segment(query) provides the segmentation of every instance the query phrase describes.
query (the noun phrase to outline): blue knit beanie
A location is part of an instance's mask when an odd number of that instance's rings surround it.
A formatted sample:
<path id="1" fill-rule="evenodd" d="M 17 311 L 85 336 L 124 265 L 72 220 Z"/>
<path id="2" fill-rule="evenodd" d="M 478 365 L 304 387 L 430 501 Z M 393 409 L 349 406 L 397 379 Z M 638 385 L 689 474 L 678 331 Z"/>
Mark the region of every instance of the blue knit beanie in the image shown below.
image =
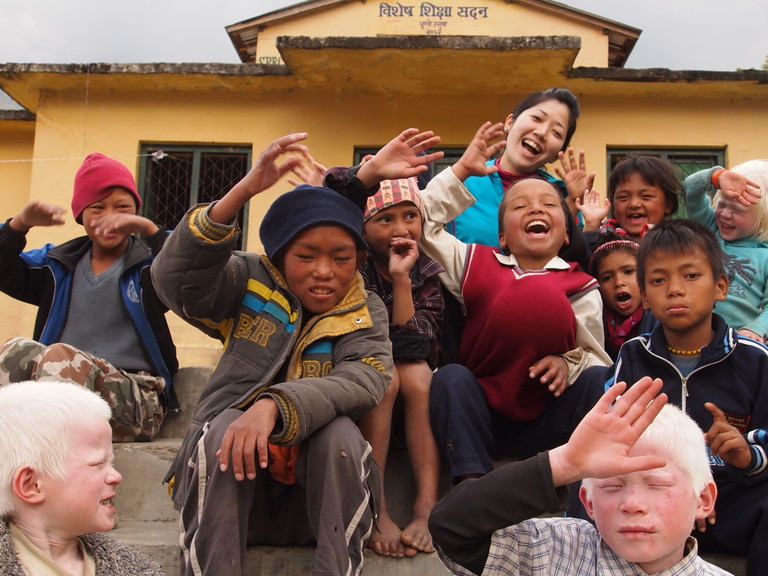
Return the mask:
<path id="1" fill-rule="evenodd" d="M 272 260 L 274 256 L 301 232 L 308 228 L 320 225 L 339 225 L 351 234 L 360 250 L 367 250 L 367 245 L 362 237 L 363 225 L 363 214 L 360 208 L 339 193 L 327 188 L 303 185 L 279 196 L 270 207 L 262 220 L 259 233 L 262 244 L 268 257 Z"/>

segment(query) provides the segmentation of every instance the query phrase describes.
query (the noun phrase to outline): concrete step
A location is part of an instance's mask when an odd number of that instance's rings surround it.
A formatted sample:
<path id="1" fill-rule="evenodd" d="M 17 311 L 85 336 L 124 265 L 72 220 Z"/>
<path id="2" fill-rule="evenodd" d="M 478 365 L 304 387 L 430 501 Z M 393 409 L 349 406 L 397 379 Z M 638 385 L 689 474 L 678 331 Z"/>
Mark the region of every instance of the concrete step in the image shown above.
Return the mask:
<path id="1" fill-rule="evenodd" d="M 176 522 L 125 522 L 121 519 L 118 527 L 110 534 L 121 541 L 132 545 L 155 558 L 164 568 L 167 576 L 179 576 L 178 529 Z M 273 576 L 293 576 L 311 573 L 314 551 L 313 547 L 281 547 L 257 546 L 248 549 L 246 557 L 246 572 L 243 576 L 269 574 Z M 436 554 L 420 554 L 413 558 L 402 559 L 386 558 L 377 555 L 366 549 L 363 573 L 368 576 L 445 576 L 447 572 L 440 562 Z"/>
<path id="2" fill-rule="evenodd" d="M 175 522 L 178 516 L 172 505 L 166 486 L 162 482 L 181 443 L 180 438 L 161 438 L 149 443 L 130 443 L 114 444 L 115 466 L 122 473 L 123 481 L 117 488 L 116 505 L 121 522 Z M 385 489 L 389 511 L 393 520 L 404 526 L 411 519 L 411 506 L 416 492 L 414 480 L 407 452 L 398 450 L 390 453 L 388 460 Z M 440 491 L 441 495 L 446 494 L 452 485 L 449 476 L 445 473 L 441 479 Z"/>

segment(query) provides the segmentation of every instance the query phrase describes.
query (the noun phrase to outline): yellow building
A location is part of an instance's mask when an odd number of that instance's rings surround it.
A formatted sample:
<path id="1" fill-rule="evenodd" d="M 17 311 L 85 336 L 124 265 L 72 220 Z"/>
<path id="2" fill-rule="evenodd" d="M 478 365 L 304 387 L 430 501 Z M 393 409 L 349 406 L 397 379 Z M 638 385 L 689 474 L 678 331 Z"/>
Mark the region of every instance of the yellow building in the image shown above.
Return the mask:
<path id="1" fill-rule="evenodd" d="M 148 216 L 171 228 L 191 203 L 216 198 L 245 173 L 251 161 L 275 136 L 305 130 L 313 156 L 323 165 L 351 164 L 365 152 L 378 148 L 408 126 L 433 130 L 440 135 L 449 157 L 462 150 L 482 122 L 503 120 L 516 102 L 530 92 L 554 86 L 567 87 L 581 99 L 582 115 L 572 145 L 585 150 L 589 168 L 597 172 L 596 186 L 603 191 L 611 162 L 629 151 L 643 150 L 668 157 L 687 171 L 716 163 L 731 165 L 751 158 L 768 157 L 768 71 L 715 72 L 656 69 L 632 70 L 622 67 L 642 31 L 548 0 L 436 0 L 432 2 L 375 2 L 359 0 L 311 0 L 227 27 L 242 64 L 0 64 L 0 86 L 25 109 L 19 112 L 0 112 L 0 178 L 4 185 L 0 204 L 7 219 L 33 198 L 68 207 L 74 174 L 86 153 L 99 151 L 123 161 L 135 172 Z M 174 319 L 174 329 L 183 364 L 208 363 L 219 346 Z M 35 309 L 0 294 L 0 339 L 31 332 Z M 268 203 L 289 186 L 286 182 L 254 200 L 243 218 L 245 248 L 259 250 L 258 223 Z M 28 247 L 59 243 L 83 232 L 71 219 L 67 226 L 32 230 L 28 236 Z"/>

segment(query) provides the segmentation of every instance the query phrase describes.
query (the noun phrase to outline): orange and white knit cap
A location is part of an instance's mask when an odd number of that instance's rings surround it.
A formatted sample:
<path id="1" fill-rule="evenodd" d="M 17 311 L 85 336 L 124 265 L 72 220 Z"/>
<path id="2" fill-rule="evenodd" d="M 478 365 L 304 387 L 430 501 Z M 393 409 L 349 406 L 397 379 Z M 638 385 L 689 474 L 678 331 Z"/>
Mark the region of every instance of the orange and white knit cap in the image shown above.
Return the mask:
<path id="1" fill-rule="evenodd" d="M 422 212 L 423 205 L 421 198 L 417 179 L 414 177 L 395 180 L 385 180 L 381 182 L 379 190 L 373 195 L 368 198 L 364 215 L 364 221 L 367 221 L 377 213 L 385 209 L 403 202 L 409 202 L 413 204 Z"/>

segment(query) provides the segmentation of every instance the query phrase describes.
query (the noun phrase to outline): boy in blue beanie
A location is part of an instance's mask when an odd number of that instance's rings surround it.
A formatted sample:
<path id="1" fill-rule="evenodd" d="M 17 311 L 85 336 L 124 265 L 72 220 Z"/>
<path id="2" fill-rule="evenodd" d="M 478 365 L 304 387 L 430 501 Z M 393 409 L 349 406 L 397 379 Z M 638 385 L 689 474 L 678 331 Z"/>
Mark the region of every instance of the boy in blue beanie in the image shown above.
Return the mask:
<path id="1" fill-rule="evenodd" d="M 261 154 L 250 173 L 218 202 L 192 208 L 175 230 L 151 272 L 161 298 L 181 317 L 203 329 L 218 329 L 226 347 L 203 393 L 179 453 L 169 472 L 173 500 L 180 512 L 182 574 L 241 574 L 247 544 L 298 545 L 317 542 L 313 574 L 359 574 L 365 543 L 372 530 L 379 478 L 369 448 L 354 421 L 380 401 L 391 377 L 392 359 L 386 308 L 378 297 L 366 291 L 357 269 L 365 253 L 362 208 L 340 194 L 323 187 L 301 186 L 277 198 L 264 217 L 259 232 L 266 256 L 234 251 L 237 234 L 235 219 L 240 208 L 302 162 L 304 132 L 278 138 Z M 415 176 L 437 155 L 417 156 L 439 138 L 410 128 L 393 140 L 357 173 L 351 182 L 366 194 L 385 178 Z M 278 165 L 278 157 L 287 152 L 297 152 Z"/>

